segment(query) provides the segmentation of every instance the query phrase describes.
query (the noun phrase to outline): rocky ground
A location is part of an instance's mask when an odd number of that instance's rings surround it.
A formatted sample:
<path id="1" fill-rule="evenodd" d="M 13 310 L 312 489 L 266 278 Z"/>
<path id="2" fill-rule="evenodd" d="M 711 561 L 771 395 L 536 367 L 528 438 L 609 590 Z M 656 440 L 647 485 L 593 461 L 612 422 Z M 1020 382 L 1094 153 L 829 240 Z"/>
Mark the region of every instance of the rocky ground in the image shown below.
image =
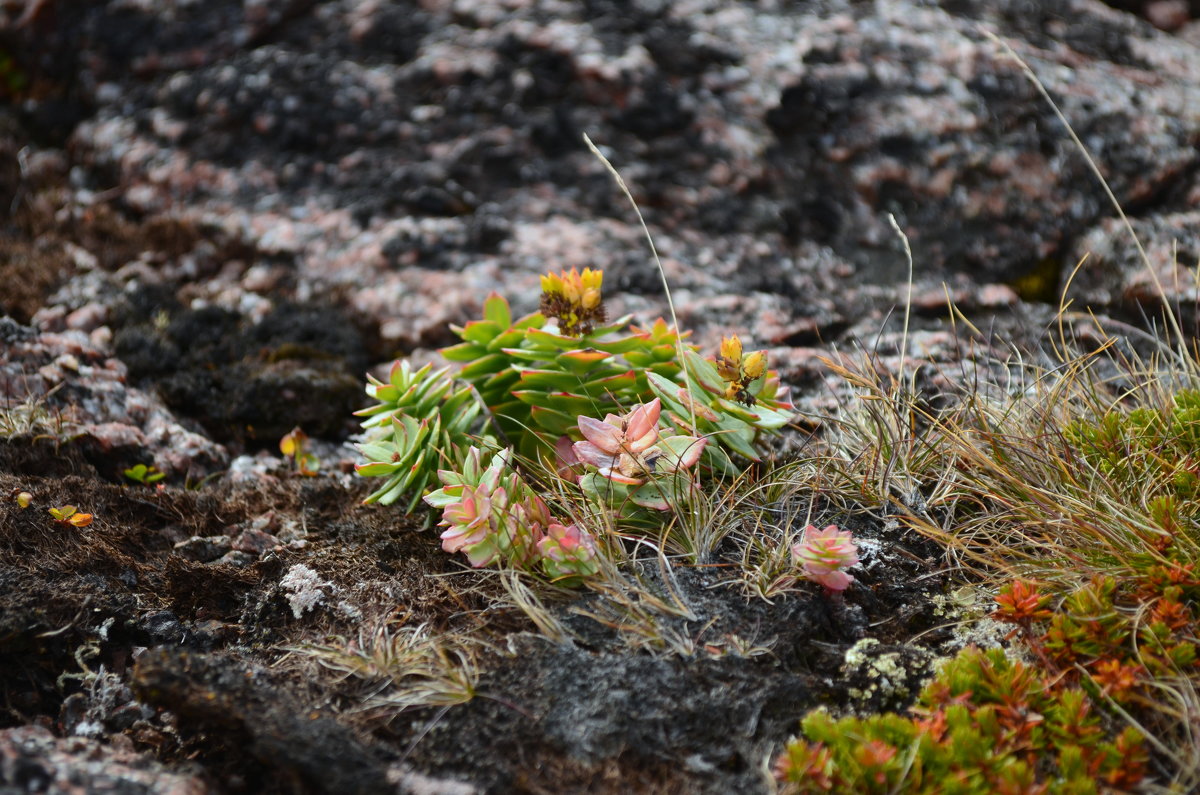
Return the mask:
<path id="1" fill-rule="evenodd" d="M 953 391 L 978 352 L 1009 339 L 1035 346 L 1065 288 L 1073 304 L 1135 327 L 1154 326 L 1162 296 L 1195 328 L 1200 247 L 1200 28 L 1188 3 L 1006 2 L 734 2 L 262 0 L 9 0 L 0 4 L 0 643 L 0 787 L 23 791 L 212 792 L 767 792 L 766 767 L 806 710 L 903 708 L 934 658 L 966 642 L 947 617 L 947 562 L 938 548 L 879 519 L 845 518 L 864 540 L 864 570 L 841 602 L 805 586 L 767 603 L 723 582 L 721 569 L 681 569 L 673 586 L 687 609 L 659 621 L 670 637 L 636 642 L 588 596 L 549 605 L 567 634 L 550 639 L 506 600 L 496 578 L 468 571 L 440 551 L 421 517 L 359 503 L 368 489 L 350 473 L 364 373 L 455 341 L 446 325 L 474 318 L 488 289 L 501 289 L 521 311 L 536 307 L 538 273 L 571 266 L 602 268 L 612 308 L 652 321 L 666 305 L 637 220 L 581 137 L 589 134 L 629 181 L 663 258 L 682 323 L 708 351 L 728 332 L 766 348 L 810 417 L 828 413 L 840 392 L 817 356 L 859 345 L 895 356 L 907 263 L 889 213 L 910 240 L 916 265 L 908 352 L 934 390 Z M 411 640 L 419 627 L 463 640 L 476 697 L 465 704 L 386 709 L 363 683 L 320 667 L 297 647 L 368 645 L 380 630 Z M 1101 187 L 1052 110 L 987 31 L 1028 60 L 1092 154 L 1146 244 L 1165 297 L 1147 273 Z M 278 439 L 297 425 L 313 436 L 322 474 L 301 478 L 278 456 Z M 53 522 L 45 509 L 70 503 L 96 517 L 85 529 Z M 122 472 L 140 462 L 166 473 L 163 490 L 132 483 Z M 976 339 L 946 322 L 948 295 L 981 332 Z"/>

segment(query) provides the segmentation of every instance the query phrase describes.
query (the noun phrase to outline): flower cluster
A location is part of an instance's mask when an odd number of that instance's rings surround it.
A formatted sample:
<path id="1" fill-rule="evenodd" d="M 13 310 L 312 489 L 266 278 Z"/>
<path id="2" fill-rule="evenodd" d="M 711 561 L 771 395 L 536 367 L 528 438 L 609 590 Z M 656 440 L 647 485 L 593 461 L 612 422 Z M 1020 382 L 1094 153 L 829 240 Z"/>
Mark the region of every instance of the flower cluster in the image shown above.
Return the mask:
<path id="1" fill-rule="evenodd" d="M 832 591 L 844 591 L 855 579 L 844 570 L 859 563 L 857 547 L 849 531 L 841 531 L 834 525 L 829 525 L 822 529 L 810 525 L 805 528 L 801 541 L 792 547 L 793 560 L 802 568 L 807 576 Z"/>
<path id="2" fill-rule="evenodd" d="M 585 268 L 582 274 L 575 268 L 568 271 L 562 271 L 558 274 L 549 273 L 541 277 L 542 292 L 540 309 L 543 314 L 557 319 L 560 333 L 569 336 L 589 335 L 597 324 L 603 324 L 606 318 L 601 295 L 602 271 Z"/>
<path id="3" fill-rule="evenodd" d="M 737 335 L 722 339 L 719 356 L 716 361 L 717 372 L 726 383 L 725 399 L 734 400 L 753 407 L 756 403 L 756 399 L 750 390 L 751 384 L 763 376 L 767 370 L 767 355 L 765 351 L 757 351 L 743 357 L 742 343 Z"/>

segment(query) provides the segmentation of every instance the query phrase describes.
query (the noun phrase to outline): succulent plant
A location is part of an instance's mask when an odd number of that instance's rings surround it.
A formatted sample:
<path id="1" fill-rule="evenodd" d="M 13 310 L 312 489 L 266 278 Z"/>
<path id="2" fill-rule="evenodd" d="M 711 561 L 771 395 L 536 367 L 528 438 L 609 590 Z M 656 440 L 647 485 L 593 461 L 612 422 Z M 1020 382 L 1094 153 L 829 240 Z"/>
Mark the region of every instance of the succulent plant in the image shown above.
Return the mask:
<path id="1" fill-rule="evenodd" d="M 580 484 L 585 492 L 620 504 L 626 497 L 642 507 L 666 510 L 676 503 L 671 497 L 688 480 L 675 475 L 699 462 L 707 440 L 690 436 L 676 435 L 661 437 L 658 425 L 662 402 L 656 398 L 651 402 L 638 406 L 624 416 L 608 414 L 602 422 L 586 416 L 578 416 L 578 427 L 586 439 L 573 445 L 575 456 L 584 464 L 596 467 L 597 471 L 580 479 Z"/>
<path id="2" fill-rule="evenodd" d="M 359 474 L 387 478 L 366 500 L 388 504 L 405 496 L 410 513 L 421 498 L 442 511 L 442 546 L 451 553 L 463 552 L 475 567 L 500 563 L 528 568 L 538 563 L 554 579 L 574 583 L 595 570 L 595 545 L 580 527 L 554 522 L 547 506 L 512 467 L 538 462 L 607 508 L 617 508 L 623 520 L 655 526 L 662 522 L 643 509 L 663 511 L 682 506 L 698 489 L 699 478 L 710 471 L 738 472 L 730 454 L 757 461 L 757 442 L 790 421 L 792 409 L 775 373 L 768 370 L 765 350 L 745 354 L 737 336 L 724 339 L 716 362 L 703 358 L 661 317 L 645 328 L 632 325 L 628 316 L 608 322 L 601 292 L 603 276 L 597 269 L 572 270 L 543 275 L 540 311 L 515 319 L 509 302 L 494 292 L 484 300 L 482 319 L 451 327 L 462 342 L 441 350 L 443 358 L 460 366 L 456 374 L 428 365 L 414 372 L 405 361 L 394 364 L 386 383 L 370 377 L 366 392 L 379 403 L 359 412 L 366 435 L 359 448 L 367 462 L 357 466 Z"/>
<path id="3" fill-rule="evenodd" d="M 448 375 L 449 367 L 434 371 L 431 364 L 413 372 L 405 360 L 393 364 L 386 384 L 369 375 L 366 393 L 380 403 L 355 413 L 366 418 L 362 423 L 368 437 L 357 447 L 367 462 L 356 467 L 358 474 L 371 477 L 386 477 L 384 484 L 367 497 L 366 502 L 389 504 L 406 495 L 411 496 L 406 511 L 411 512 L 435 477 L 439 466 L 454 463 L 458 453 L 475 443 L 490 441 L 471 435 L 482 409 L 469 385 L 458 384 Z"/>
<path id="4" fill-rule="evenodd" d="M 498 430 L 524 457 L 548 456 L 556 439 L 575 430 L 576 417 L 581 414 L 603 415 L 642 401 L 649 393 L 648 378 L 652 373 L 671 378 L 681 370 L 675 362 L 678 335 L 660 320 L 649 329 L 631 327 L 627 316 L 599 329 L 572 319 L 570 334 L 557 324 L 563 321 L 536 312 L 513 322 L 509 302 L 494 293 L 484 302 L 484 319 L 453 328 L 463 342 L 440 351 L 447 360 L 464 364 L 459 376 L 475 386 L 492 415 Z M 593 321 L 604 316 L 594 306 L 589 316 Z"/>
<path id="5" fill-rule="evenodd" d="M 765 368 L 765 354 L 761 354 L 761 376 L 747 382 L 744 364 L 737 383 L 726 381 L 721 375 L 716 364 L 693 351 L 685 351 L 683 356 L 688 375 L 686 385 L 651 373 L 648 378 L 652 391 L 662 400 L 669 421 L 681 433 L 710 439 L 722 448 L 752 461 L 760 460 L 755 445 L 762 433 L 771 433 L 786 425 L 794 415 L 794 408 L 787 400 L 787 390 L 781 387 L 777 374 Z M 714 445 L 709 448 L 708 463 L 715 468 L 730 473 L 738 471 L 726 455 Z M 744 393 L 743 399 L 729 399 L 731 388 L 736 393 Z M 753 405 L 747 404 L 752 397 Z"/>
<path id="6" fill-rule="evenodd" d="M 793 559 L 803 570 L 807 577 L 833 591 L 844 591 L 855 579 L 844 570 L 859 563 L 857 547 L 849 531 L 840 531 L 836 525 L 829 525 L 821 529 L 809 525 L 804 531 L 801 541 L 792 547 Z"/>
<path id="7" fill-rule="evenodd" d="M 518 567 L 530 567 L 539 557 L 538 544 L 551 520 L 548 507 L 510 466 L 511 450 L 503 450 L 494 454 L 485 468 L 482 463 L 484 452 L 476 446 L 467 451 L 459 471 L 442 469 L 438 474 L 444 486 L 423 498 L 429 505 L 444 510 L 440 526 L 447 528 L 441 535 L 443 549 L 450 553 L 463 552 L 474 567 L 486 566 L 499 560 Z"/>
<path id="8" fill-rule="evenodd" d="M 543 569 L 552 580 L 561 585 L 572 586 L 579 584 L 583 579 L 596 573 L 599 569 L 598 552 L 594 539 L 585 531 L 579 528 L 576 524 L 564 525 L 557 523 L 551 523 L 547 526 L 545 535 L 538 543 L 537 548 L 540 555 Z"/>

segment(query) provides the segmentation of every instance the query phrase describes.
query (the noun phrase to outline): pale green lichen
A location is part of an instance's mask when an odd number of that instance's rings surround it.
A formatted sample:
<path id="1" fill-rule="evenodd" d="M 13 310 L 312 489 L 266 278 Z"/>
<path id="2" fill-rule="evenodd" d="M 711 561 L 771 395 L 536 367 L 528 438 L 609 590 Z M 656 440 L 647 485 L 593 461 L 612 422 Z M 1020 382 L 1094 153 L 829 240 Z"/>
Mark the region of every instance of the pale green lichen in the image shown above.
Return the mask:
<path id="1" fill-rule="evenodd" d="M 874 638 L 864 638 L 847 650 L 843 658 L 842 673 L 849 680 L 860 683 L 860 686 L 851 685 L 847 692 L 860 708 L 870 711 L 888 707 L 900 707 L 911 698 L 930 673 L 927 659 L 919 656 L 907 661 L 901 652 L 879 652 L 876 648 L 880 642 Z"/>

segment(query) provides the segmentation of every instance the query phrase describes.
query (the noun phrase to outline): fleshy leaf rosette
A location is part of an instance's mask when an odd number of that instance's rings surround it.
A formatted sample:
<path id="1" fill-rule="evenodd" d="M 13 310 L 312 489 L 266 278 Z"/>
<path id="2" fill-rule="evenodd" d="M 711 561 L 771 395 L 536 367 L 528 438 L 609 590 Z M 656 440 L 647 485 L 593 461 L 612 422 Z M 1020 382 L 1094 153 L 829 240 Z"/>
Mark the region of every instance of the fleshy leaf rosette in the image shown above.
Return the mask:
<path id="1" fill-rule="evenodd" d="M 366 461 L 355 468 L 361 476 L 387 478 L 365 501 L 389 504 L 404 496 L 410 497 L 406 511 L 411 513 L 427 487 L 434 481 L 439 466 L 451 463 L 455 452 L 479 441 L 472 435 L 481 408 L 469 385 L 458 383 L 448 375 L 449 367 L 435 370 L 429 364 L 414 372 L 404 360 L 392 365 L 387 383 L 368 375 L 367 395 L 380 402 L 355 413 L 364 418 L 362 425 L 366 431 L 366 439 L 358 448 Z"/>
<path id="2" fill-rule="evenodd" d="M 473 446 L 467 453 L 459 471 L 440 470 L 438 474 L 444 486 L 424 497 L 426 504 L 444 510 L 440 527 L 445 528 L 441 535 L 443 549 L 449 553 L 463 552 L 473 567 L 484 567 L 498 562 L 522 568 L 532 567 L 540 559 L 539 544 L 552 520 L 548 506 L 510 467 L 511 450 L 503 450 L 493 455 L 486 468 L 483 464 L 483 451 Z"/>
<path id="3" fill-rule="evenodd" d="M 547 526 L 545 534 L 538 543 L 537 548 L 541 556 L 542 567 L 548 576 L 559 585 L 572 586 L 579 584 L 583 578 L 594 574 L 599 570 L 598 553 L 594 539 L 585 531 L 579 528 L 576 524 L 564 525 L 552 522 Z"/>
<path id="4" fill-rule="evenodd" d="M 810 525 L 805 528 L 801 541 L 792 547 L 793 560 L 802 568 L 807 576 L 832 591 L 844 591 L 855 579 L 844 570 L 859 563 L 858 550 L 850 532 L 839 530 L 837 526 L 832 524 L 820 529 Z"/>
<path id="5" fill-rule="evenodd" d="M 578 426 L 586 440 L 575 443 L 573 450 L 579 461 L 596 468 L 596 472 L 583 476 L 579 482 L 585 492 L 612 502 L 620 502 L 627 498 L 640 506 L 667 511 L 679 495 L 681 485 L 673 475 L 698 463 L 706 444 L 706 439 L 680 435 L 661 437 L 658 425 L 661 411 L 661 402 L 658 398 L 634 408 L 625 416 L 609 414 L 601 421 L 582 415 L 577 418 Z"/>
<path id="6" fill-rule="evenodd" d="M 608 414 L 602 422 L 586 416 L 579 416 L 577 420 L 580 431 L 586 440 L 575 444 L 574 449 L 579 460 L 596 467 L 601 475 L 616 482 L 631 485 L 641 485 L 653 471 L 647 453 L 659 438 L 657 426 L 662 404 L 656 399 L 650 403 L 638 406 L 625 417 Z"/>
<path id="7" fill-rule="evenodd" d="M 509 467 L 511 450 L 500 450 L 485 467 L 482 463 L 482 450 L 475 446 L 468 450 L 460 471 L 438 470 L 443 486 L 425 497 L 425 502 L 436 508 L 442 508 L 442 550 L 463 553 L 475 568 L 500 561 L 522 567 L 534 560 L 542 529 L 550 520 L 550 510 Z"/>
<path id="8" fill-rule="evenodd" d="M 443 550 L 449 553 L 464 552 L 473 567 L 486 566 L 499 556 L 501 547 L 493 520 L 493 511 L 502 513 L 508 500 L 503 489 L 498 487 L 489 493 L 485 486 L 477 487 L 464 486 L 460 500 L 447 506 L 444 510 L 441 524 L 447 528 L 441 535 Z"/>

